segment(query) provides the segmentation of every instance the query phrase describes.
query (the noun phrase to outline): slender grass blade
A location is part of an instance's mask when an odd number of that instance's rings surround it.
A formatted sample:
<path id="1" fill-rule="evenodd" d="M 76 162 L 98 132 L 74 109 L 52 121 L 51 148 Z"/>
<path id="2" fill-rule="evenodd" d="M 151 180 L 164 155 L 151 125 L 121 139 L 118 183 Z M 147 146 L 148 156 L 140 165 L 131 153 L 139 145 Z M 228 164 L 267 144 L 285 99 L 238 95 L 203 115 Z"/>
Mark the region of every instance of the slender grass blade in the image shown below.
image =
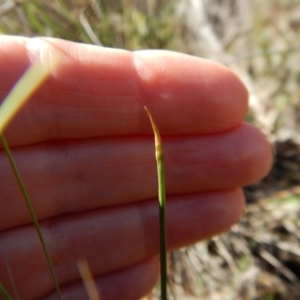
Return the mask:
<path id="1" fill-rule="evenodd" d="M 42 234 L 38 221 L 33 208 L 27 192 L 23 183 L 19 172 L 15 163 L 12 155 L 8 145 L 4 136 L 5 135 L 1 135 L 1 140 L 6 154 L 17 181 L 20 188 L 28 209 L 29 211 L 41 244 L 47 260 L 55 286 L 57 294 L 59 299 L 62 299 L 57 278 L 55 274 L 54 268 L 51 260 L 49 252 Z"/>
<path id="2" fill-rule="evenodd" d="M 0 284 L 0 294 L 2 294 L 2 296 L 3 296 L 5 300 L 12 300 L 12 299 L 1 283 Z"/>
<path id="3" fill-rule="evenodd" d="M 166 228 L 166 207 L 165 184 L 164 157 L 163 145 L 159 131 L 157 126 L 149 110 L 145 107 L 144 107 L 147 113 L 151 123 L 155 137 L 155 154 L 157 163 L 158 185 L 159 207 L 160 234 L 160 253 L 161 275 L 161 300 L 167 300 L 167 285 L 168 281 L 167 272 L 167 251 Z"/>
<path id="4" fill-rule="evenodd" d="M 77 265 L 82 279 L 84 283 L 86 290 L 88 294 L 89 300 L 101 300 L 95 281 L 96 280 L 94 280 L 87 262 L 85 259 L 81 259 L 77 261 Z"/>
<path id="5" fill-rule="evenodd" d="M 13 89 L 5 99 L 0 107 L 0 137 L 2 141 L 5 152 L 18 183 L 32 219 L 39 238 L 48 263 L 54 283 L 58 298 L 62 300 L 59 288 L 58 281 L 54 271 L 53 265 L 47 248 L 37 219 L 28 195 L 16 165 L 14 161 L 10 150 L 3 133 L 6 127 L 13 118 L 29 98 L 48 76 L 51 70 L 51 65 L 46 63 L 42 64 L 38 59 L 25 73 L 17 83 Z M 60 61 L 60 56 L 54 53 L 55 59 L 55 65 Z M 2 292 L 6 290 L 1 290 Z"/>

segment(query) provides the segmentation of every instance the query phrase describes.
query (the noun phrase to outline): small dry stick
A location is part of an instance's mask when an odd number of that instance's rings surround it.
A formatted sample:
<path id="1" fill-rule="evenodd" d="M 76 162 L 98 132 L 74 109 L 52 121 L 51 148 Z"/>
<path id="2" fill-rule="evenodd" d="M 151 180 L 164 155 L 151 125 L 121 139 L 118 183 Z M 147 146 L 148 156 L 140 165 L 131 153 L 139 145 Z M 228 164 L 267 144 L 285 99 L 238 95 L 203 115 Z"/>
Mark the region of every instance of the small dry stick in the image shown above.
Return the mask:
<path id="1" fill-rule="evenodd" d="M 86 260 L 85 259 L 81 259 L 77 261 L 77 265 L 82 279 L 83 281 L 90 300 L 99 300 L 101 299 L 97 289 L 96 284 L 92 276 L 90 269 Z"/>
<path id="2" fill-rule="evenodd" d="M 167 284 L 168 280 L 167 273 L 167 252 L 166 229 L 166 208 L 165 185 L 164 157 L 163 145 L 160 134 L 156 124 L 149 110 L 145 107 L 144 107 L 149 117 L 154 132 L 155 138 L 155 154 L 157 163 L 158 185 L 159 207 L 160 232 L 160 254 L 161 276 L 161 300 L 167 300 Z"/>

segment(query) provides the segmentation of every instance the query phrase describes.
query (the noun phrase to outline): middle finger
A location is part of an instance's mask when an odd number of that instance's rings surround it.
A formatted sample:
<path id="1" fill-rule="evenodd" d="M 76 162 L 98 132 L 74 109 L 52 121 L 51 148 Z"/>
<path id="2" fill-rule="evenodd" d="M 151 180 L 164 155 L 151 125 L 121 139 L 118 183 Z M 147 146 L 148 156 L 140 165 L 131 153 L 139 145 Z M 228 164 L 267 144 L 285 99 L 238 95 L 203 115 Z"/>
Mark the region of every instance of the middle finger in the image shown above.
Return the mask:
<path id="1" fill-rule="evenodd" d="M 153 137 L 115 137 L 113 138 L 91 139 L 76 141 L 52 142 L 25 147 L 15 148 L 13 153 L 39 219 L 45 219 L 56 215 L 148 199 L 157 196 L 157 184 Z M 165 151 L 166 171 L 166 189 L 168 194 L 183 194 L 233 188 L 245 185 L 257 180 L 266 173 L 270 165 L 271 149 L 264 137 L 252 126 L 245 124 L 240 127 L 225 133 L 211 136 L 167 137 L 163 139 Z M 1 210 L 0 230 L 25 224 L 31 221 L 20 194 L 19 189 L 15 188 L 15 181 L 3 152 L 0 157 Z M 10 217 L 13 211 L 14 218 Z"/>

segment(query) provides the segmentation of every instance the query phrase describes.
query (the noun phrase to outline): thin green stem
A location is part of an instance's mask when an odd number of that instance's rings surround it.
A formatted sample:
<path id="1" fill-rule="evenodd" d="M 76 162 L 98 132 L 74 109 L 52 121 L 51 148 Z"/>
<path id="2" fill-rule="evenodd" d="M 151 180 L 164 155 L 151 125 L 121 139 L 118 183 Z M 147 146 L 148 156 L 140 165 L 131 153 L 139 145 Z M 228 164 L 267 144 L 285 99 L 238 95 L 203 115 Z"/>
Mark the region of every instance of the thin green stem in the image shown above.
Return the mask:
<path id="1" fill-rule="evenodd" d="M 144 107 L 149 117 L 154 132 L 155 138 L 155 154 L 157 163 L 158 185 L 159 209 L 160 233 L 160 248 L 161 282 L 161 300 L 167 300 L 167 285 L 168 281 L 167 270 L 167 249 L 166 226 L 166 207 L 165 184 L 164 156 L 163 147 L 161 137 L 157 126 L 149 110 L 145 107 Z"/>
<path id="2" fill-rule="evenodd" d="M 41 230 L 36 216 L 28 195 L 24 185 L 21 178 L 20 174 L 15 163 L 8 145 L 5 138 L 3 134 L 2 133 L 1 138 L 4 148 L 6 154 L 12 169 L 16 178 L 29 211 L 35 227 L 37 233 L 42 246 L 44 252 L 52 275 L 55 287 L 59 300 L 61 300 L 62 299 L 60 291 L 58 282 L 50 256 L 49 252 L 46 246 Z"/>
<path id="3" fill-rule="evenodd" d="M 0 292 L 4 298 L 6 300 L 12 300 L 12 299 L 1 283 L 0 284 Z"/>

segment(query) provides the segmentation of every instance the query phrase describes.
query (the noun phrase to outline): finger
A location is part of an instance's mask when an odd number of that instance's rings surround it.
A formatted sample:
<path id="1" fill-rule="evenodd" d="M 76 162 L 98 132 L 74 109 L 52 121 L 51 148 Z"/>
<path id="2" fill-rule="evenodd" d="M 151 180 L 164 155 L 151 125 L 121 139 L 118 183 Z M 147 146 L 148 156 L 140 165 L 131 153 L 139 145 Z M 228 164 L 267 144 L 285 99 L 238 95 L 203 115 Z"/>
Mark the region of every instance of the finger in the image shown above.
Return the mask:
<path id="1" fill-rule="evenodd" d="M 153 200 L 143 202 L 98 210 L 80 214 L 67 215 L 46 221 L 41 224 L 43 232 L 60 284 L 66 284 L 79 279 L 76 261 L 80 258 L 85 258 L 89 263 L 92 274 L 96 276 L 131 266 L 150 257 L 157 255 L 159 247 L 159 227 L 157 201 Z M 168 249 L 175 249 L 218 234 L 237 222 L 244 209 L 244 199 L 241 190 L 234 190 L 221 192 L 180 196 L 170 196 L 167 200 L 167 231 Z M 33 227 L 27 226 L 0 233 L 0 280 L 4 286 L 11 287 L 9 278 L 13 278 L 14 284 L 20 295 L 31 293 L 27 297 L 36 298 L 53 289 L 52 281 L 45 258 Z"/>
<path id="2" fill-rule="evenodd" d="M 130 267 L 98 277 L 94 279 L 97 286 L 98 292 L 101 300 L 114 300 L 118 299 L 127 300 L 133 300 L 140 299 L 150 293 L 157 281 L 159 268 L 158 261 L 155 257 L 151 259 L 147 260 Z M 66 285 L 61 288 L 62 296 L 63 300 L 83 300 L 88 298 L 86 289 L 82 281 L 77 281 L 77 282 Z M 41 300 L 56 300 L 57 296 L 55 292 L 53 292 L 49 295 L 41 298 Z"/>
<path id="3" fill-rule="evenodd" d="M 151 126 L 143 106 L 147 106 L 152 113 L 162 134 L 203 134 L 225 131 L 238 125 L 243 119 L 247 110 L 247 91 L 237 77 L 226 68 L 213 62 L 181 54 L 164 51 L 142 51 L 133 53 L 121 50 L 115 50 L 52 39 L 30 39 L 1 36 L 0 51 L 1 58 L 0 69 L 7 71 L 0 74 L 0 98 L 3 98 L 35 57 L 40 57 L 42 61 L 50 60 L 53 51 L 59 51 L 64 57 L 60 65 L 32 98 L 6 131 L 10 145 L 21 145 L 54 139 L 96 137 L 114 135 L 151 133 Z"/>
<path id="4" fill-rule="evenodd" d="M 35 146 L 16 149 L 13 153 L 39 219 L 43 219 L 65 213 L 93 209 L 99 207 L 121 204 L 153 198 L 157 195 L 157 180 L 154 153 L 153 139 L 146 138 L 88 140 L 84 143 L 41 144 Z M 246 125 L 223 134 L 203 137 L 175 138 L 164 138 L 166 169 L 166 189 L 168 194 L 182 194 L 239 187 L 258 180 L 265 175 L 271 164 L 271 148 L 267 141 L 253 126 Z M 31 223 L 31 219 L 23 202 L 22 197 L 5 156 L 1 154 L 0 159 L 0 165 L 4 167 L 0 173 L 1 197 L 1 209 L 0 230 Z"/>

